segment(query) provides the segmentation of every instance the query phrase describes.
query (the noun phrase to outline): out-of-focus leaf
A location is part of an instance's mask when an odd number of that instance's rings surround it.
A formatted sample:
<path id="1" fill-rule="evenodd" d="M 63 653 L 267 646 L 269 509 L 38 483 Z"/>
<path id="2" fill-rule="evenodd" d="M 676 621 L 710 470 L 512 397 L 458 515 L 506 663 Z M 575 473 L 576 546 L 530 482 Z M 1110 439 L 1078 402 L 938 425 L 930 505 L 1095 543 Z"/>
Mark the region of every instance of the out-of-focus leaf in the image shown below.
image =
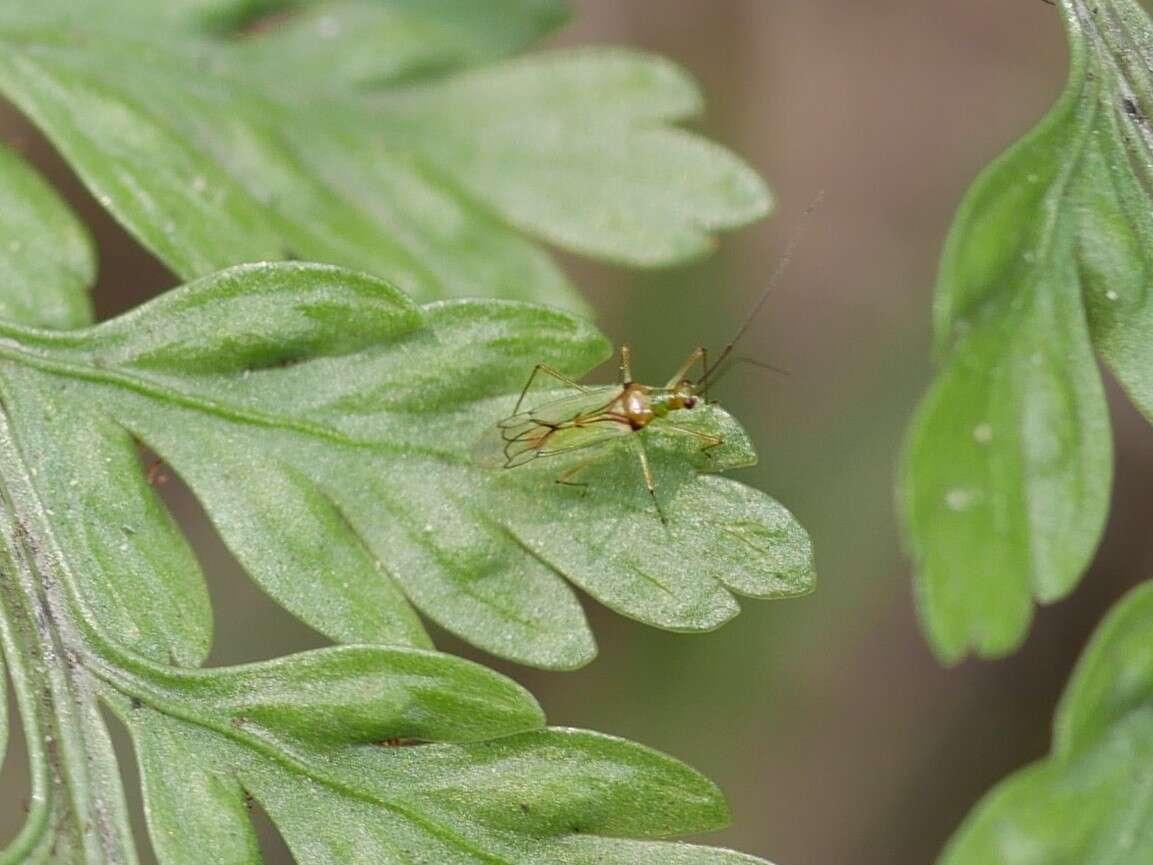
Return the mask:
<path id="1" fill-rule="evenodd" d="M 291 264 L 241 267 L 203 280 L 94 328 L 59 334 L 13 327 L 2 378 L 18 444 L 36 470 L 40 498 L 57 514 L 102 513 L 69 541 L 126 599 L 101 619 L 139 651 L 197 661 L 206 637 L 206 609 L 198 576 L 143 480 L 134 480 L 135 498 L 119 492 L 131 435 L 156 452 L 191 486 L 237 557 L 268 592 L 301 619 L 338 641 L 429 644 L 410 603 L 438 623 L 491 652 L 533 665 L 567 669 L 587 662 L 595 649 L 580 606 L 561 574 L 624 615 L 664 628 L 697 632 L 717 627 L 738 611 L 732 592 L 767 598 L 793 597 L 812 588 L 809 539 L 786 510 L 759 492 L 708 474 L 750 464 L 755 457 L 738 424 L 714 406 L 687 412 L 686 426 L 723 437 L 725 445 L 703 453 L 693 439 L 653 426 L 603 450 L 575 489 L 553 483 L 564 469 L 589 456 L 585 451 L 508 470 L 479 468 L 470 456 L 475 442 L 509 413 L 526 378 L 538 361 L 580 375 L 609 352 L 603 338 L 580 319 L 544 308 L 499 301 L 444 302 L 420 307 L 378 280 L 329 267 Z M 650 453 L 666 525 L 646 488 L 633 445 L 641 440 Z M 66 431 L 80 425 L 97 437 L 80 449 L 70 449 Z M 100 611 L 110 593 L 79 578 L 90 605 Z M 108 465 L 85 474 L 84 461 L 106 453 Z M 184 586 L 171 603 L 157 603 L 164 586 Z"/>
<path id="2" fill-rule="evenodd" d="M 283 18 L 267 17 L 268 26 L 258 28 L 257 37 L 246 40 L 245 59 L 254 64 L 254 72 L 282 84 L 286 72 L 305 87 L 338 90 L 367 87 L 444 73 L 513 55 L 562 22 L 567 16 L 566 4 L 557 0 L 500 0 L 481 4 L 468 0 L 342 0 L 304 5 L 297 14 Z M 293 58 L 292 70 L 284 70 L 284 58 Z"/>
<path id="3" fill-rule="evenodd" d="M 1100 353 L 1142 411 L 1153 418 L 1153 306 L 1150 301 L 1153 237 L 1148 167 L 1153 163 L 1153 28 L 1145 11 L 1132 0 L 1063 0 L 1058 4 L 1069 33 L 1071 72 L 1066 90 L 1046 120 L 981 175 L 962 206 L 946 248 L 938 285 L 936 315 L 942 371 L 913 424 L 905 463 L 904 490 L 909 542 L 917 562 L 922 615 L 931 641 L 943 659 L 956 660 L 972 649 L 983 655 L 1002 655 L 1017 647 L 1027 632 L 1034 601 L 1051 602 L 1068 594 L 1084 572 L 1099 540 L 1107 511 L 1112 463 L 1108 416 L 1092 350 Z"/>
<path id="4" fill-rule="evenodd" d="M 381 133 L 400 150 L 422 154 L 435 169 L 525 231 L 579 252 L 635 265 L 656 265 L 704 253 L 712 247 L 709 233 L 753 221 L 766 213 L 766 193 L 760 180 L 720 147 L 665 125 L 698 114 L 701 99 L 692 83 L 674 66 L 657 58 L 614 50 L 586 50 L 573 53 L 536 56 L 401 92 L 384 103 L 392 121 Z"/>
<path id="5" fill-rule="evenodd" d="M 1005 780 L 976 808 L 951 843 L 941 865 L 1052 865 L 1071 862 L 1086 865 L 1140 865 L 1147 862 L 1153 841 L 1153 802 L 1150 798 L 1149 766 L 1153 756 L 1153 609 L 1153 587 L 1147 584 L 1131 593 L 1103 623 L 1081 661 L 1056 717 L 1053 755 Z"/>
<path id="6" fill-rule="evenodd" d="M 669 125 L 699 112 L 700 96 L 683 74 L 663 60 L 621 50 L 548 54 L 528 60 L 498 61 L 556 23 L 564 8 L 548 0 L 504 0 L 481 7 L 458 0 L 312 3 L 251 21 L 249 4 L 141 4 L 137 1 L 46 0 L 29 8 L 0 10 L 0 89 L 41 127 L 104 206 L 172 269 L 188 279 L 243 262 L 293 257 L 348 266 L 385 277 L 417 299 L 470 295 L 523 298 L 581 310 L 581 303 L 549 256 L 513 228 L 580 252 L 635 264 L 671 264 L 708 250 L 711 233 L 747 223 L 768 211 L 769 197 L 758 177 L 726 150 Z M 227 21 L 248 23 L 240 34 L 220 27 Z"/>
<path id="7" fill-rule="evenodd" d="M 0 260 L 0 317 L 33 325 L 52 328 L 80 327 L 91 322 L 91 306 L 88 290 L 95 276 L 95 259 L 87 232 L 45 182 L 11 150 L 0 146 Z"/>

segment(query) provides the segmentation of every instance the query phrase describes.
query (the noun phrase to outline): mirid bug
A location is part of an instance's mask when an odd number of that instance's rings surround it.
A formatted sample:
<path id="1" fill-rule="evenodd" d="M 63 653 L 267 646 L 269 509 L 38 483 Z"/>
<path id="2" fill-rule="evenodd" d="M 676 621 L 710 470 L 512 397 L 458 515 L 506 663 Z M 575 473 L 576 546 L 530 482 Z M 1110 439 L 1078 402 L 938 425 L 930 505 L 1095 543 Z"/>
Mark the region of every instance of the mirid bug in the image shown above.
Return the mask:
<path id="1" fill-rule="evenodd" d="M 708 390 L 733 352 L 789 266 L 808 218 L 821 200 L 820 194 L 803 213 L 800 223 L 762 294 L 714 362 L 710 364 L 706 347 L 696 347 L 663 386 L 643 385 L 633 378 L 629 344 L 620 347 L 619 379 L 616 385 L 583 385 L 546 364 L 537 364 L 523 388 L 511 415 L 502 420 L 479 442 L 475 452 L 479 462 L 510 470 L 542 458 L 556 457 L 587 449 L 596 449 L 589 457 L 567 468 L 555 479 L 558 484 L 584 486 L 572 480 L 577 474 L 610 452 L 610 446 L 617 441 L 627 441 L 634 447 L 646 487 L 662 521 L 666 520 L 657 495 L 652 469 L 639 432 L 653 426 L 662 432 L 694 438 L 704 452 L 723 444 L 723 438 L 677 424 L 677 418 L 708 402 Z M 523 409 L 539 375 L 547 375 L 577 392 Z M 689 374 L 699 363 L 701 375 L 694 379 Z"/>

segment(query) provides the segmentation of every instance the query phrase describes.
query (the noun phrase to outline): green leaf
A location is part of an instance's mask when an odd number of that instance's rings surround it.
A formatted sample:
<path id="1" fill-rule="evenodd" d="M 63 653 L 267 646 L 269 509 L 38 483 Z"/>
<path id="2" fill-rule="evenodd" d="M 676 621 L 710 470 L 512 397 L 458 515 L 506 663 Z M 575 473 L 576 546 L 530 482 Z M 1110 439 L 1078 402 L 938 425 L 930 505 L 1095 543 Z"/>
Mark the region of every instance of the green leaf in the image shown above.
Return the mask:
<path id="1" fill-rule="evenodd" d="M 31 780 L 25 825 L 0 853 L 0 865 L 134 865 L 139 860 L 105 709 L 111 709 L 133 739 L 151 844 L 163 865 L 257 865 L 262 858 L 247 810 L 259 803 L 302 862 L 751 865 L 753 857 L 655 839 L 718 828 L 729 816 L 717 788 L 681 763 L 630 743 L 581 731 L 544 729 L 540 708 L 518 685 L 480 666 L 429 652 L 421 614 L 497 654 L 545 667 L 570 668 L 589 661 L 595 646 L 570 581 L 627 615 L 668 629 L 709 630 L 737 612 L 733 594 L 788 598 L 812 587 L 810 541 L 788 512 L 763 495 L 715 474 L 755 459 L 737 422 L 715 407 L 700 407 L 683 425 L 725 441 L 710 451 L 661 423 L 603 449 L 582 490 L 553 483 L 574 461 L 545 459 L 517 471 L 482 468 L 471 459 L 475 443 L 511 412 L 528 373 L 541 361 L 578 376 L 607 356 L 605 340 L 580 318 L 518 299 L 584 311 L 580 298 L 530 236 L 598 256 L 647 266 L 674 263 L 707 251 L 714 233 L 762 216 L 770 202 L 759 178 L 727 152 L 673 126 L 700 111 L 696 87 L 666 61 L 618 50 L 505 60 L 557 24 L 566 7 L 557 0 L 172 0 L 0 3 L 0 91 L 40 127 L 102 206 L 189 285 L 113 321 L 92 327 L 88 296 L 96 264 L 84 231 L 38 176 L 7 150 L 0 153 L 0 423 L 0 647 L 27 744 Z M 212 641 L 211 607 L 196 558 L 151 485 L 150 451 L 183 475 L 244 567 L 277 602 L 342 646 L 242 667 L 201 670 Z M 643 446 L 654 468 L 660 510 L 644 486 L 637 452 Z M 230 265 L 282 258 L 317 259 L 329 265 L 292 264 Z M 506 300 L 413 302 L 477 294 Z"/>
<path id="2" fill-rule="evenodd" d="M 386 104 L 392 120 L 383 134 L 400 150 L 420 153 L 439 171 L 520 228 L 574 251 L 634 265 L 657 265 L 702 254 L 711 249 L 710 232 L 739 226 L 765 215 L 767 195 L 759 179 L 725 151 L 693 135 L 659 125 L 692 117 L 701 110 L 699 93 L 681 72 L 667 62 L 630 52 L 600 49 L 538 56 L 400 92 Z"/>
<path id="3" fill-rule="evenodd" d="M 379 280 L 325 266 L 286 264 L 242 267 L 206 278 L 97 327 L 61 334 L 13 327 L 0 376 L 18 444 L 32 468 L 39 499 L 56 514 L 95 513 L 101 520 L 70 520 L 61 530 L 78 556 L 78 585 L 105 628 L 151 657 L 196 663 L 207 646 L 207 606 L 198 572 L 132 462 L 130 435 L 158 454 L 191 486 L 233 552 L 265 590 L 301 619 L 337 641 L 429 644 L 413 608 L 487 651 L 529 664 L 564 669 L 587 663 L 595 649 L 580 606 L 561 575 L 621 613 L 659 627 L 688 631 L 713 630 L 739 610 L 732 592 L 769 599 L 796 596 L 812 589 L 812 560 L 808 537 L 786 510 L 759 492 L 710 474 L 752 463 L 753 453 L 737 422 L 714 406 L 692 411 L 684 426 L 723 437 L 724 446 L 703 453 L 695 440 L 654 426 L 598 453 L 578 489 L 553 483 L 573 459 L 542 459 L 513 470 L 482 468 L 470 456 L 475 442 L 509 414 L 526 378 L 539 361 L 577 375 L 607 356 L 604 339 L 580 319 L 544 308 L 499 301 L 443 302 L 419 307 Z M 641 440 L 650 455 L 666 525 L 644 484 L 632 439 Z M 73 448 L 70 429 L 95 437 Z M 133 476 L 129 497 L 121 489 L 124 475 Z M 97 455 L 97 471 L 84 468 Z"/>
<path id="4" fill-rule="evenodd" d="M 760 861 L 722 851 L 622 838 L 648 839 L 713 829 L 728 821 L 727 809 L 714 785 L 673 759 L 610 737 L 574 730 L 544 730 L 540 707 L 518 684 L 471 662 L 417 649 L 365 645 L 336 647 L 238 667 L 194 670 L 153 661 L 125 647 L 125 635 L 104 630 L 105 610 L 89 605 L 67 537 L 63 545 L 39 488 L 39 474 L 21 451 L 11 423 L 16 403 L 5 398 L 0 419 L 0 473 L 5 508 L 0 511 L 0 551 L 6 583 L 0 634 L 28 736 L 33 785 L 28 822 L 12 844 L 0 852 L 0 862 L 105 865 L 136 862 L 117 762 L 98 705 L 111 707 L 133 739 L 141 772 L 146 818 L 154 849 L 162 865 L 260 863 L 260 853 L 246 807 L 258 801 L 301 861 L 350 865 L 385 862 L 546 863 L 669 861 L 691 865 Z M 66 343 L 97 344 L 98 327 L 87 335 L 25 330 L 41 363 L 68 365 Z M 293 309 L 311 313 L 321 331 L 343 316 L 348 298 L 328 285 L 329 303 L 317 303 L 319 289 Z M 244 271 L 204 288 L 224 304 L 231 289 L 243 300 Z M 173 322 L 192 304 L 180 292 L 156 303 L 174 306 Z M 238 320 L 231 334 L 220 334 L 225 356 L 244 327 Z M 258 285 L 284 268 L 251 268 Z M 362 277 L 343 275 L 355 294 L 370 284 Z M 110 326 L 111 344 L 126 352 L 132 347 Z M 380 299 L 397 299 L 402 319 L 411 310 L 383 286 Z M 322 268 L 315 281 L 340 273 Z M 10 379 L 20 378 L 10 358 Z"/>
<path id="5" fill-rule="evenodd" d="M 301 741 L 291 752 L 269 753 L 265 731 L 244 723 L 224 734 L 143 708 L 125 709 L 120 711 L 133 735 L 148 790 L 148 821 L 163 865 L 200 862 L 259 862 L 244 806 L 245 790 L 268 813 L 299 861 L 345 865 L 404 861 L 534 863 L 588 862 L 592 847 L 607 862 L 630 862 L 637 843 L 606 836 L 654 836 L 715 828 L 727 819 L 727 810 L 713 784 L 671 759 L 623 741 L 581 731 L 545 730 L 468 745 L 418 744 L 408 747 L 361 736 L 318 750 Z M 654 855 L 665 852 L 694 865 L 719 861 L 760 862 L 720 851 L 651 842 L 641 847 Z M 378 716 L 374 735 L 402 731 L 425 740 L 434 738 L 411 709 L 402 723 Z M 524 715 L 505 705 L 504 731 L 537 721 L 532 703 L 523 701 Z M 431 696 L 447 699 L 447 684 L 428 685 Z M 188 826 L 204 826 L 208 836 L 188 831 Z M 434 657 L 436 665 L 447 666 L 447 658 Z M 291 686 L 276 689 L 288 698 Z"/>
<path id="6" fill-rule="evenodd" d="M 1099 353 L 1144 413 L 1153 418 L 1153 307 L 1150 303 L 1153 233 L 1148 187 L 1153 156 L 1153 24 L 1133 0 L 1062 0 L 1059 6 L 1069 34 L 1071 72 L 1066 90 L 1045 121 L 980 175 L 962 206 L 945 250 L 937 290 L 936 317 L 942 371 L 910 430 L 903 481 L 909 543 L 917 562 L 922 615 L 931 641 L 943 659 L 955 661 L 971 650 L 990 657 L 1010 652 L 1025 638 L 1035 599 L 1046 604 L 1070 593 L 1091 560 L 1107 515 L 1112 463 L 1108 416 L 1093 349 Z"/>
<path id="7" fill-rule="evenodd" d="M 1053 865 L 1072 862 L 1081 865 L 1136 865 L 1146 862 L 1153 839 L 1153 802 L 1149 794 L 1149 765 L 1153 757 L 1153 604 L 1153 585 L 1145 584 L 1122 601 L 1098 630 L 1080 663 L 1056 716 L 1053 755 L 1005 780 L 975 809 L 948 848 L 941 865 Z"/>
<path id="8" fill-rule="evenodd" d="M 0 392 L 21 410 L 12 413 L 11 423 L 31 466 L 37 489 L 60 543 L 68 550 L 80 591 L 108 629 L 136 650 L 158 660 L 193 666 L 203 661 L 209 652 L 212 634 L 211 607 L 197 560 L 170 514 L 140 471 L 140 452 L 131 435 L 95 405 L 60 398 L 58 389 L 0 369 Z"/>
<path id="9" fill-rule="evenodd" d="M 285 56 L 294 58 L 291 74 L 307 87 L 321 86 L 335 90 L 384 84 L 444 73 L 495 60 L 517 52 L 563 22 L 569 10 L 558 0 L 500 0 L 483 4 L 463 0 L 344 0 L 304 5 L 296 15 L 275 24 L 245 46 L 245 57 L 271 81 L 283 81 Z"/>
<path id="10" fill-rule="evenodd" d="M 672 264 L 707 252 L 714 232 L 742 225 L 767 213 L 770 199 L 759 178 L 732 155 L 696 135 L 668 126 L 699 113 L 700 95 L 682 73 L 661 59 L 620 50 L 548 54 L 526 60 L 498 61 L 556 23 L 563 7 L 543 0 L 505 0 L 484 9 L 458 0 L 318 3 L 259 22 L 238 36 L 219 22 L 243 23 L 245 5 L 183 4 L 168 10 L 135 0 L 106 4 L 50 0 L 35 7 L 0 11 L 0 90 L 40 126 L 108 211 L 175 272 L 189 279 L 238 263 L 293 257 L 347 266 L 383 276 L 417 299 L 482 295 L 537 300 L 582 311 L 582 304 L 550 257 L 513 228 L 576 251 L 638 265 Z"/>
<path id="11" fill-rule="evenodd" d="M 0 146 L 0 196 L 5 206 L 0 209 L 0 317 L 42 327 L 57 328 L 79 327 L 91 323 L 92 315 L 88 289 L 95 277 L 95 258 L 87 232 L 45 182 L 17 154 Z"/>

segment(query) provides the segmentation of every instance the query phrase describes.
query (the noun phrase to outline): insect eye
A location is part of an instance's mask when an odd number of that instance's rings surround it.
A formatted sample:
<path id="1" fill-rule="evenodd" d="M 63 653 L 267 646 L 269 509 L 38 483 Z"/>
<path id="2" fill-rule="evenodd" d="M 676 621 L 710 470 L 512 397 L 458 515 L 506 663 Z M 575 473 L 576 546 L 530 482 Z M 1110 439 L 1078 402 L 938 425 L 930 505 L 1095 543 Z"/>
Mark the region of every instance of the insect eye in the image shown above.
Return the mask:
<path id="1" fill-rule="evenodd" d="M 686 408 L 691 409 L 695 407 L 698 401 L 698 398 L 694 396 L 689 396 L 691 397 L 686 398 L 684 402 Z"/>

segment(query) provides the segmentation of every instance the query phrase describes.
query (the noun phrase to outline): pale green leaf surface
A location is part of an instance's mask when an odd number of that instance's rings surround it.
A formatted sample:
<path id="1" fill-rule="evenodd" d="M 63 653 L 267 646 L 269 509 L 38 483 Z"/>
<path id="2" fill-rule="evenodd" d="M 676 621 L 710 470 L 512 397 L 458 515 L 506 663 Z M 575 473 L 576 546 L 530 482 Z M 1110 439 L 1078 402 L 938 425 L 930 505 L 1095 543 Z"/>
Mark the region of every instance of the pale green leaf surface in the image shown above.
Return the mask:
<path id="1" fill-rule="evenodd" d="M 143 776 L 149 830 L 162 865 L 260 862 L 245 808 L 246 794 L 265 810 L 300 861 L 337 865 L 426 862 L 580 865 L 599 853 L 602 862 L 626 862 L 638 850 L 651 862 L 663 851 L 684 865 L 761 861 L 735 854 L 684 845 L 621 840 L 711 830 L 727 821 L 727 809 L 714 785 L 673 759 L 618 739 L 577 730 L 540 730 L 540 708 L 512 682 L 467 661 L 413 650 L 347 646 L 234 669 L 183 671 L 137 665 L 102 672 L 112 704 L 132 735 Z"/>
<path id="2" fill-rule="evenodd" d="M 35 476 L 39 496 L 76 573 L 78 588 L 109 631 L 132 648 L 157 660 L 193 666 L 205 660 L 211 644 L 212 627 L 210 602 L 197 560 L 168 511 L 141 472 L 140 453 L 130 434 L 91 404 L 65 399 L 49 379 L 0 369 L 0 390 L 6 403 L 19 408 L 12 420 L 26 461 Z"/>
<path id="3" fill-rule="evenodd" d="M 578 488 L 558 486 L 554 479 L 585 452 L 504 471 L 474 465 L 472 447 L 507 414 L 534 364 L 544 362 L 578 375 L 606 356 L 607 344 L 590 326 L 564 313 L 505 301 L 458 301 L 419 307 L 374 278 L 316 265 L 266 265 L 237 268 L 180 289 L 106 324 L 62 335 L 16 328 L 11 374 L 28 392 L 12 387 L 10 398 L 20 408 L 59 402 L 102 414 L 154 449 L 189 484 L 242 564 L 273 597 L 307 623 L 338 641 L 429 644 L 413 608 L 477 645 L 502 656 L 543 667 L 575 667 L 588 661 L 595 649 L 580 606 L 561 575 L 625 615 L 660 627 L 688 631 L 711 630 L 738 612 L 732 592 L 773 599 L 804 594 L 812 585 L 812 555 L 806 535 L 788 512 L 763 494 L 708 474 L 750 464 L 755 457 L 739 425 L 715 406 L 690 411 L 683 425 L 724 437 L 724 446 L 701 453 L 697 441 L 656 424 L 597 454 Z M 635 448 L 643 443 L 653 464 L 666 526 L 645 487 Z M 63 506 L 79 492 L 62 479 L 52 500 Z M 33 433 L 17 429 L 23 450 L 37 449 Z"/>
<path id="4" fill-rule="evenodd" d="M 709 232 L 743 224 L 765 215 L 768 197 L 761 181 L 726 152 L 700 138 L 658 126 L 660 122 L 685 118 L 699 111 L 699 94 L 678 70 L 663 61 L 622 51 L 600 49 L 532 57 L 398 93 L 384 104 L 393 121 L 382 134 L 404 148 L 425 154 L 432 164 L 479 199 L 491 202 L 503 216 L 523 229 L 580 252 L 636 265 L 653 265 L 706 252 L 711 246 Z"/>
<path id="5" fill-rule="evenodd" d="M 1153 666 L 1149 647 L 1153 642 L 1153 587 L 1145 584 L 1122 601 L 1101 626 L 1082 659 L 1056 717 L 1053 755 L 1005 780 L 978 805 L 946 850 L 941 865 L 1138 865 L 1147 862 L 1153 842 Z"/>
<path id="6" fill-rule="evenodd" d="M 287 21 L 248 41 L 241 51 L 260 73 L 282 86 L 286 73 L 302 86 L 341 89 L 378 86 L 395 81 L 442 73 L 498 59 L 520 50 L 567 18 L 566 4 L 552 0 L 502 0 L 480 4 L 470 0 L 343 0 L 339 2 L 315 3 Z M 292 69 L 285 69 L 284 57 L 293 57 Z"/>
<path id="7" fill-rule="evenodd" d="M 628 448 L 604 455 L 612 479 L 577 500 L 551 482 L 565 461 L 514 474 L 474 466 L 470 446 L 504 414 L 536 361 L 582 374 L 608 349 L 588 324 L 551 310 L 492 301 L 419 306 L 381 281 L 346 271 L 303 265 L 246 267 L 207 278 L 113 322 L 85 328 L 95 264 L 83 231 L 34 173 L 0 153 L 0 185 L 19 206 L 0 216 L 0 231 L 42 236 L 52 251 L 0 250 L 18 277 L 0 283 L 0 499 L 0 544 L 6 582 L 0 637 L 28 742 L 32 783 L 26 825 L 0 854 L 0 865 L 132 865 L 137 861 L 116 759 L 98 705 L 103 699 L 127 726 L 136 747 L 152 844 L 164 865 L 255 865 L 261 860 L 245 804 L 263 805 L 302 862 L 755 863 L 739 854 L 644 839 L 717 828 L 728 816 L 716 787 L 671 759 L 615 739 L 573 731 L 542 731 L 540 709 L 516 684 L 461 660 L 381 644 L 429 645 L 416 610 L 497 653 L 547 667 L 578 666 L 595 650 L 580 606 L 562 574 L 628 615 L 668 628 L 707 630 L 736 612 L 730 590 L 765 598 L 800 594 L 811 586 L 811 550 L 795 520 L 767 497 L 709 473 L 751 463 L 752 451 L 736 423 L 719 409 L 698 412 L 692 423 L 727 440 L 709 460 L 655 429 L 628 442 L 649 447 L 670 524 L 661 524 Z M 761 182 L 727 152 L 668 126 L 698 112 L 700 96 L 680 72 L 660 60 L 622 52 L 554 56 L 523 65 L 499 62 L 556 24 L 564 6 L 552 0 L 495 0 L 481 8 L 460 0 L 288 3 L 253 0 L 49 0 L 0 5 L 0 91 L 37 123 L 101 204 L 170 268 L 189 279 L 244 261 L 302 256 L 381 275 L 419 298 L 483 294 L 582 306 L 549 256 L 519 231 L 597 255 L 645 264 L 673 263 L 707 249 L 711 233 L 750 220 L 768 208 Z M 369 642 L 233 669 L 199 670 L 211 641 L 211 614 L 197 562 L 142 472 L 144 447 L 157 451 L 189 482 L 242 564 L 284 606 L 337 642 Z M 425 96 L 445 109 L 471 88 L 502 108 L 471 132 L 485 145 L 461 165 L 448 164 L 463 127 L 413 110 Z M 617 543 L 599 550 L 539 536 L 544 513 L 592 541 L 611 518 L 606 496 L 623 514 Z M 592 195 L 580 201 L 572 178 L 549 161 L 579 160 Z M 494 168 L 508 158 L 510 189 L 494 187 Z M 528 139 L 508 138 L 508 123 L 524 125 Z"/>
<path id="8" fill-rule="evenodd" d="M 87 0 L 84 15 L 51 1 L 42 12 L 0 13 L 0 89 L 41 127 L 105 207 L 171 268 L 187 279 L 242 262 L 294 257 L 348 266 L 385 277 L 417 299 L 465 295 L 503 296 L 584 308 L 548 254 L 515 230 L 595 256 L 644 265 L 671 264 L 706 252 L 714 233 L 764 216 L 770 200 L 759 178 L 726 150 L 668 124 L 698 113 L 700 96 L 683 74 L 663 60 L 621 50 L 549 54 L 528 60 L 492 62 L 553 25 L 561 11 L 555 3 L 503 0 L 504 15 L 458 2 L 322 3 L 269 19 L 239 39 L 179 12 L 151 12 L 121 31 L 110 25 L 112 10 Z"/>
<path id="9" fill-rule="evenodd" d="M 204 757 L 213 737 L 203 732 L 142 709 L 134 712 L 131 729 L 140 770 L 143 799 L 151 843 L 161 865 L 202 865 L 214 863 L 233 865 L 260 865 L 262 859 L 256 835 L 246 808 L 243 786 L 231 770 L 206 765 Z"/>
<path id="10" fill-rule="evenodd" d="M 1087 749 L 1106 737 L 1110 729 L 1132 714 L 1153 704 L 1153 587 L 1146 585 L 1133 591 L 1116 607 L 1099 627 L 1090 646 L 1084 654 L 1060 704 L 1055 723 L 1054 752 L 1069 756 Z"/>
<path id="11" fill-rule="evenodd" d="M 45 182 L 13 150 L 0 146 L 0 261 L 0 317 L 33 325 L 52 328 L 78 327 L 90 323 L 92 316 L 88 290 L 95 276 L 95 257 L 87 232 Z"/>
<path id="12" fill-rule="evenodd" d="M 946 247 L 937 288 L 936 319 L 942 371 L 911 428 L 903 478 L 907 533 L 917 564 L 922 615 L 931 641 L 943 659 L 956 660 L 971 651 L 994 656 L 1012 651 L 1026 635 L 1034 601 L 1051 602 L 1071 592 L 1092 559 L 1107 515 L 1112 466 L 1108 415 L 1092 351 L 1101 354 L 1141 410 L 1153 418 L 1150 281 L 1153 220 L 1150 216 L 1149 165 L 1153 163 L 1153 133 L 1148 118 L 1153 110 L 1153 29 L 1144 10 L 1131 0 L 1064 0 L 1058 5 L 1068 30 L 1072 66 L 1066 90 L 1046 120 L 980 175 L 963 203 Z"/>

